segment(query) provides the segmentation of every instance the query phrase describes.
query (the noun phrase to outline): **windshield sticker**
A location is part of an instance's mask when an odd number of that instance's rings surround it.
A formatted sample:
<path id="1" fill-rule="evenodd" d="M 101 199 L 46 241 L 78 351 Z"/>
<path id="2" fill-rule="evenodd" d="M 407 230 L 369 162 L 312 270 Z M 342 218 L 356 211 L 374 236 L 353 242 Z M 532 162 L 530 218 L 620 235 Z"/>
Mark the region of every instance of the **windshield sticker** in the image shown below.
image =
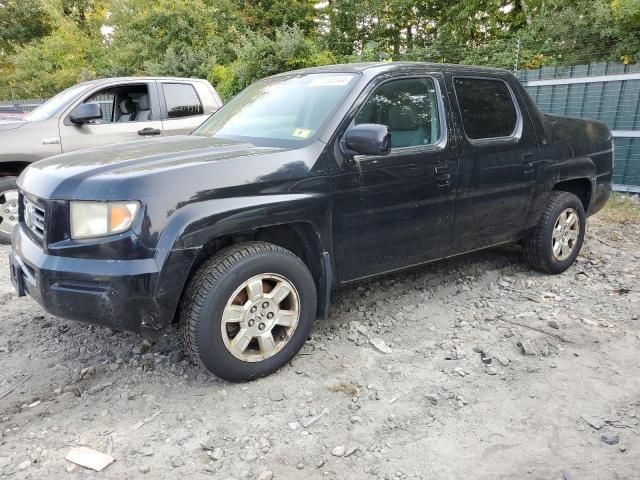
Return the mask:
<path id="1" fill-rule="evenodd" d="M 309 137 L 311 135 L 312 131 L 311 129 L 295 128 L 292 134 L 293 137 L 296 137 L 305 139 Z"/>
<path id="2" fill-rule="evenodd" d="M 346 86 L 353 77 L 350 75 L 337 75 L 335 76 L 321 77 L 312 80 L 309 84 L 310 87 L 339 86 Z"/>

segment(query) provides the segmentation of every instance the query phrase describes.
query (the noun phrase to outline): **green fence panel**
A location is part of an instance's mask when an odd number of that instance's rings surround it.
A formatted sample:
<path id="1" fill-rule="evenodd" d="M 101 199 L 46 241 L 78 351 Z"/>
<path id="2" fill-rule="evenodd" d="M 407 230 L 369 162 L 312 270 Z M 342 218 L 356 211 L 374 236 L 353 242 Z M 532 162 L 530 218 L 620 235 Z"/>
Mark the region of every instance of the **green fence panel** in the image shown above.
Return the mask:
<path id="1" fill-rule="evenodd" d="M 619 108 L 621 103 L 623 90 L 624 81 L 615 81 L 611 82 L 603 83 L 603 96 L 601 102 L 600 115 L 597 119 L 607 124 L 611 129 L 615 129 L 619 118 Z"/>
<path id="2" fill-rule="evenodd" d="M 573 84 L 569 86 L 569 90 L 567 100 L 567 106 L 566 115 L 574 117 L 582 117 L 583 115 L 584 105 L 586 97 L 586 84 Z"/>
<path id="3" fill-rule="evenodd" d="M 540 69 L 516 72 L 518 79 L 524 83 L 526 89 L 541 111 L 552 114 L 593 119 L 606 123 L 615 134 L 615 155 L 614 184 L 622 186 L 633 186 L 632 190 L 640 192 L 640 140 L 637 136 L 640 129 L 640 79 L 626 79 L 617 77 L 607 81 L 580 83 L 578 79 L 599 76 L 623 75 L 628 73 L 637 75 L 640 71 L 640 65 L 628 65 L 612 63 L 596 63 L 588 65 L 578 65 L 570 67 L 556 66 L 545 66 Z M 528 85 L 528 82 L 540 81 L 547 81 L 542 85 Z M 552 80 L 575 79 L 569 82 L 565 81 L 557 84 Z"/>
<path id="4" fill-rule="evenodd" d="M 640 130 L 640 80 L 630 80 L 624 82 L 624 87 L 622 95 L 622 100 L 619 107 L 619 114 L 616 123 L 615 128 L 621 130 Z"/>

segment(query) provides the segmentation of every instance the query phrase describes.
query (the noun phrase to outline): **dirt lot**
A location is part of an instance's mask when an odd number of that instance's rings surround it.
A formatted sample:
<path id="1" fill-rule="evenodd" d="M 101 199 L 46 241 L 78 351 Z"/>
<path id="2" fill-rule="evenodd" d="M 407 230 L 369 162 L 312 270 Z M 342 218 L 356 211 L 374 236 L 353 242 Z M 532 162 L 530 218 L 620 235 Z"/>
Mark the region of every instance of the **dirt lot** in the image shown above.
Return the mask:
<path id="1" fill-rule="evenodd" d="M 640 470 L 640 206 L 637 201 L 620 202 L 590 220 L 588 238 L 578 262 L 565 275 L 547 276 L 531 272 L 519 260 L 517 247 L 499 249 L 439 263 L 354 286 L 335 294 L 330 321 L 320 322 L 300 356 L 272 377 L 241 385 L 223 383 L 191 365 L 181 352 L 175 330 L 154 346 L 133 335 L 61 320 L 44 313 L 32 299 L 14 297 L 7 274 L 7 246 L 0 250 L 0 478 L 138 478 L 295 479 L 299 478 L 378 479 L 639 479 Z M 69 449 L 81 444 L 112 454 L 116 461 L 98 474 L 64 460 Z"/>

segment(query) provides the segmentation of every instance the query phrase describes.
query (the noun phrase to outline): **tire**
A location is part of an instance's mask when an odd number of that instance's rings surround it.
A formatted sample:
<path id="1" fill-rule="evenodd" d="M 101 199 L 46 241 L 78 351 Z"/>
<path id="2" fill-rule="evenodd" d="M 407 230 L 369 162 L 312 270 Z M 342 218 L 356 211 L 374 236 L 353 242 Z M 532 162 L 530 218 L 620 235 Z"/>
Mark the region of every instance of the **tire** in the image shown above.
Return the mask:
<path id="1" fill-rule="evenodd" d="M 535 270 L 546 273 L 555 274 L 562 273 L 572 265 L 577 257 L 583 244 L 586 227 L 586 216 L 582 202 L 576 195 L 567 192 L 553 191 L 547 203 L 537 226 L 523 242 L 523 254 L 526 263 Z M 577 218 L 573 223 L 571 214 L 575 214 Z M 570 227 L 564 226 L 570 223 Z"/>
<path id="2" fill-rule="evenodd" d="M 311 332 L 316 313 L 317 299 L 314 279 L 305 264 L 291 252 L 278 246 L 263 242 L 248 242 L 229 247 L 214 255 L 200 267 L 189 282 L 180 308 L 180 330 L 184 347 L 194 361 L 218 377 L 235 382 L 244 382 L 271 374 L 292 358 L 301 348 Z M 242 350 L 247 338 L 252 338 L 249 344 Z M 288 291 L 288 295 L 278 302 L 278 298 Z M 223 315 L 231 320 L 223 325 Z M 283 326 L 278 323 L 293 325 L 297 316 L 296 326 Z M 243 287 L 248 281 L 253 287 Z"/>
<path id="3" fill-rule="evenodd" d="M 17 223 L 18 214 L 17 211 L 17 195 L 18 189 L 16 181 L 17 181 L 17 177 L 9 176 L 0 178 L 0 244 L 7 244 L 11 242 L 11 231 L 13 228 L 13 222 Z M 9 198 L 6 194 L 12 195 Z"/>

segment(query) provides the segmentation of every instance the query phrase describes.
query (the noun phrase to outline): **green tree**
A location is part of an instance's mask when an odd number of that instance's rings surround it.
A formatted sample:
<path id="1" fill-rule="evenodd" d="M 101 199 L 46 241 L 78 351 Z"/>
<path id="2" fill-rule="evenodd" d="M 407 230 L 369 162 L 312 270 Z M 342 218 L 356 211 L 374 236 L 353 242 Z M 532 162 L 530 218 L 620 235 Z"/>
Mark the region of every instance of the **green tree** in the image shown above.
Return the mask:
<path id="1" fill-rule="evenodd" d="M 23 45 L 31 41 L 42 37 L 48 34 L 51 30 L 51 22 L 40 0 L 5 0 L 0 3 L 0 52 L 10 53 L 14 51 L 16 47 Z"/>
<path id="2" fill-rule="evenodd" d="M 407 0 L 274 0 L 39 0 L 0 0 L 0 95 L 7 96 L 9 89 L 21 95 L 50 94 L 81 79 L 102 76 L 150 74 L 209 77 L 227 98 L 255 79 L 285 70 L 333 62 L 407 60 L 478 64 L 512 68 L 518 43 L 519 65 L 532 68 L 548 64 L 576 64 L 603 61 L 640 62 L 640 0 L 427 0 L 419 2 Z"/>
<path id="3" fill-rule="evenodd" d="M 619 34 L 620 40 L 616 46 L 615 53 L 623 63 L 640 62 L 640 0 L 612 0 L 611 5 L 612 15 L 619 29 Z"/>
<path id="4" fill-rule="evenodd" d="M 246 32 L 260 33 L 273 38 L 277 29 L 283 25 L 290 26 L 296 25 L 306 36 L 315 33 L 316 25 L 317 10 L 315 6 L 318 2 L 314 0 L 235 0 L 235 6 L 238 12 L 239 27 Z"/>
<path id="5" fill-rule="evenodd" d="M 519 33 L 522 41 L 522 49 L 523 67 L 536 67 L 546 64 L 583 64 L 601 61 L 621 61 L 625 57 L 630 61 L 640 61 L 640 22 L 627 8 L 631 10 L 635 1 L 637 14 L 637 0 L 575 0 L 569 4 L 561 0 L 529 0 L 531 15 L 531 19 Z"/>
<path id="6" fill-rule="evenodd" d="M 42 38 L 50 32 L 51 28 L 50 20 L 43 8 L 41 1 L 37 0 L 5 0 L 0 3 L 0 77 L 7 79 L 14 69 L 12 60 L 17 48 L 35 39 Z M 0 82 L 0 95 L 8 96 L 8 82 Z"/>
<path id="7" fill-rule="evenodd" d="M 49 97 L 63 89 L 78 82 L 96 77 L 100 72 L 104 56 L 102 45 L 95 42 L 95 39 L 86 35 L 73 22 L 67 22 L 57 27 L 51 34 L 18 48 L 13 59 L 13 71 L 9 74 L 6 88 L 10 88 L 15 95 L 23 97 Z"/>
<path id="8" fill-rule="evenodd" d="M 322 49 L 314 39 L 305 36 L 299 26 L 275 28 L 274 39 L 260 33 L 248 33 L 242 37 L 235 50 L 236 60 L 227 65 L 217 64 L 212 70 L 209 78 L 223 98 L 227 99 L 256 80 L 271 75 L 290 70 L 333 63 L 335 59 L 331 52 Z"/>
<path id="9" fill-rule="evenodd" d="M 231 61 L 231 45 L 239 35 L 234 27 L 236 14 L 231 3 L 219 2 L 207 2 L 203 0 L 162 0 L 151 2 L 127 0 L 113 0 L 110 6 L 110 14 L 109 23 L 115 27 L 109 47 L 110 66 L 107 73 L 114 74 L 140 74 L 149 73 L 169 75 L 206 76 L 218 56 L 224 61 Z"/>
<path id="10" fill-rule="evenodd" d="M 13 34 L 10 54 L 5 57 L 5 61 L 0 67 L 0 73 L 4 80 L 0 85 L 0 95 L 6 97 L 13 95 L 26 97 L 39 96 L 50 96 L 79 81 L 95 77 L 103 69 L 104 49 L 100 28 L 107 16 L 102 0 L 27 0 L 16 9 L 4 12 L 7 23 L 11 25 L 21 22 L 24 28 L 21 35 Z M 32 20 L 26 20 L 24 16 L 25 12 L 33 12 Z"/>
<path id="11" fill-rule="evenodd" d="M 326 33 L 323 38 L 330 49 L 350 59 L 360 56 L 371 60 L 371 54 L 378 59 L 400 59 L 405 58 L 457 62 L 463 61 L 466 55 L 471 52 L 475 58 L 502 61 L 502 55 L 495 55 L 504 47 L 503 43 L 524 23 L 523 9 L 519 2 L 504 0 L 430 0 L 418 3 L 405 0 L 365 0 L 358 2 L 347 0 L 330 0 L 321 12 Z M 370 49 L 374 44 L 378 55 Z M 479 55 L 478 49 L 485 51 Z"/>

